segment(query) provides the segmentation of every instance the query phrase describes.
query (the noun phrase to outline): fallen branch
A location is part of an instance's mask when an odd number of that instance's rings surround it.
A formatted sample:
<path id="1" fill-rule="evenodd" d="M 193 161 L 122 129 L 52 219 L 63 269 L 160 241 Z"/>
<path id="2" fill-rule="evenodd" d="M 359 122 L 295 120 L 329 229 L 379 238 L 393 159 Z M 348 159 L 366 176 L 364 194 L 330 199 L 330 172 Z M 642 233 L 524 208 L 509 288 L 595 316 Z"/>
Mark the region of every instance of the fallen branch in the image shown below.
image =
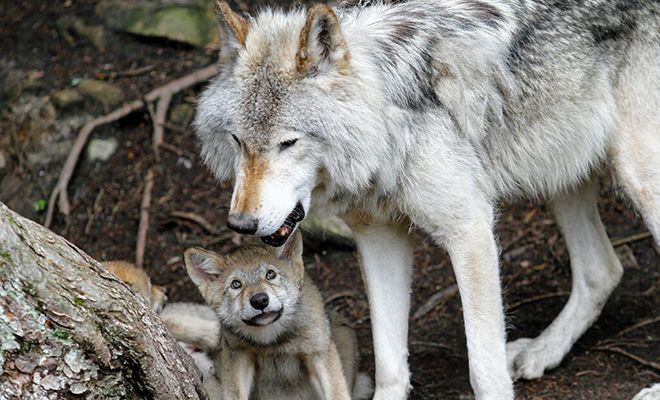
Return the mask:
<path id="1" fill-rule="evenodd" d="M 120 108 L 107 115 L 98 118 L 85 124 L 81 129 L 70 153 L 63 167 L 56 185 L 49 199 L 46 217 L 44 225 L 48 229 L 51 224 L 55 205 L 55 201 L 59 198 L 59 202 L 58 207 L 61 212 L 68 216 L 70 212 L 70 205 L 66 191 L 70 180 L 81 153 L 86 144 L 90 134 L 98 126 L 115 121 L 145 106 L 144 100 L 137 100 L 132 102 L 125 104 Z"/>
<path id="2" fill-rule="evenodd" d="M 652 236 L 651 232 L 647 231 L 647 232 L 640 233 L 616 240 L 612 241 L 611 243 L 613 247 L 616 247 L 625 244 L 641 240 Z"/>
<path id="3" fill-rule="evenodd" d="M 424 304 L 417 309 L 413 315 L 412 319 L 417 319 L 444 303 L 457 293 L 458 293 L 458 287 L 455 283 L 446 288 L 437 292 L 430 297 Z"/>
<path id="4" fill-rule="evenodd" d="M 620 354 L 632 359 L 645 366 L 650 367 L 659 371 L 660 371 L 660 363 L 655 362 L 646 360 L 633 354 L 626 351 L 618 347 L 602 346 L 600 347 L 596 347 L 592 350 L 604 351 L 608 351 Z"/>
<path id="5" fill-rule="evenodd" d="M 532 297 L 522 300 L 512 304 L 507 307 L 508 311 L 513 310 L 523 305 L 538 301 L 556 297 L 562 297 L 571 295 L 569 292 L 554 292 L 556 293 L 551 293 Z"/>
<path id="6" fill-rule="evenodd" d="M 149 209 L 151 202 L 154 173 L 150 169 L 145 180 L 145 184 L 141 206 L 136 247 L 135 266 L 142 267 L 144 263 L 144 257 L 147 239 L 147 233 L 149 225 Z"/>
<path id="7" fill-rule="evenodd" d="M 97 127 L 120 119 L 144 107 L 148 103 L 152 103 L 159 99 L 165 97 L 168 105 L 173 94 L 210 78 L 217 74 L 217 66 L 214 64 L 155 89 L 144 96 L 144 100 L 136 100 L 125 104 L 118 109 L 106 115 L 89 122 L 83 126 L 63 167 L 56 185 L 50 197 L 44 225 L 49 228 L 52 222 L 56 201 L 58 200 L 58 207 L 61 212 L 68 216 L 70 212 L 70 206 L 66 190 L 80 155 L 86 144 L 90 134 Z M 156 119 L 160 118 L 157 109 L 156 114 Z M 159 125 L 159 121 L 154 121 L 155 126 Z M 160 113 L 166 115 L 166 109 Z M 153 138 L 159 140 L 162 144 L 162 138 Z M 161 128 L 165 120 L 160 123 Z"/>
<path id="8" fill-rule="evenodd" d="M 614 336 L 621 336 L 629 332 L 644 326 L 655 323 L 660 321 L 660 316 L 651 319 L 645 320 L 621 331 Z"/>
<path id="9" fill-rule="evenodd" d="M 189 220 L 196 223 L 205 230 L 210 233 L 214 235 L 219 235 L 220 231 L 211 224 L 208 220 L 201 216 L 191 212 L 173 211 L 169 214 L 173 217 Z"/>
<path id="10" fill-rule="evenodd" d="M 349 291 L 344 291 L 346 292 L 342 292 L 336 293 L 328 297 L 324 302 L 325 305 L 329 304 L 335 300 L 345 297 L 355 298 L 356 296 L 355 292 Z"/>

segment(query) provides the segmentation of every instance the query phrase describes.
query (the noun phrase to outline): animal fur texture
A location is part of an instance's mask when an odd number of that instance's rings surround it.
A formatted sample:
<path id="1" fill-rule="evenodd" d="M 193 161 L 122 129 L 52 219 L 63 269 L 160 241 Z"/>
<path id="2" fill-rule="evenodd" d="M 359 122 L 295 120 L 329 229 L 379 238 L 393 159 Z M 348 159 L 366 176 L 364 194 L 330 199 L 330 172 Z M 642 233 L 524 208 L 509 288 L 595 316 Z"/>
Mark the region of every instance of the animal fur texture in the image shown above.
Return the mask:
<path id="1" fill-rule="evenodd" d="M 206 351 L 215 357 L 215 369 L 218 376 L 223 400 L 243 399 L 258 400 L 315 400 L 366 399 L 370 394 L 370 380 L 357 372 L 358 353 L 356 335 L 344 319 L 330 310 L 326 312 L 320 292 L 305 271 L 302 259 L 302 238 L 298 231 L 280 251 L 270 248 L 245 246 L 225 255 L 221 255 L 198 248 L 188 249 L 185 253 L 185 263 L 189 274 L 209 306 L 214 310 L 220 326 L 220 336 L 215 347 Z M 195 344 L 201 324 L 181 325 L 173 331 L 178 340 Z"/>
<path id="2" fill-rule="evenodd" d="M 152 285 L 151 280 L 143 269 L 130 262 L 122 261 L 107 261 L 102 263 L 105 268 L 112 272 L 129 285 L 146 300 L 149 304 L 156 312 L 160 312 L 167 301 L 166 288 L 162 286 Z"/>
<path id="3" fill-rule="evenodd" d="M 539 378 L 547 369 L 556 367 L 582 333 L 592 324 L 624 272 L 604 231 L 596 206 L 597 173 L 609 169 L 660 244 L 660 3 L 656 0 L 537 0 L 413 0 L 388 3 L 368 0 L 333 8 L 323 5 L 286 11 L 266 9 L 251 17 L 239 16 L 223 3 L 217 5 L 222 39 L 218 74 L 199 97 L 195 124 L 204 161 L 220 180 L 236 178 L 227 225 L 239 232 L 260 235 L 271 245 L 282 245 L 307 212 L 342 216 L 355 232 L 370 304 L 376 363 L 376 400 L 404 399 L 410 389 L 407 345 L 412 263 L 409 230 L 422 229 L 450 253 L 462 301 L 469 358 L 470 380 L 477 399 L 514 399 L 512 378 Z M 564 309 L 540 336 L 506 344 L 496 239 L 493 228 L 500 199 L 546 198 L 568 245 L 573 275 L 573 291 Z"/>

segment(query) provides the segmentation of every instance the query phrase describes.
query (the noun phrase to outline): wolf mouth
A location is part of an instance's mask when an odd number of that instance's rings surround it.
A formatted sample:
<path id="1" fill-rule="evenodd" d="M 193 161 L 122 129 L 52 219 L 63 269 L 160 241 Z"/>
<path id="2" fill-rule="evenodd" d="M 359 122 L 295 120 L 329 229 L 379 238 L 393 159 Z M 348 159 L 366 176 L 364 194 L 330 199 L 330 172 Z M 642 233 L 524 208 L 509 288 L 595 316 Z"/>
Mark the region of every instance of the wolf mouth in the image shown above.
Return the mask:
<path id="1" fill-rule="evenodd" d="M 283 312 L 283 308 L 279 309 L 281 310 L 266 313 L 265 312 L 256 316 L 251 319 L 247 320 L 243 320 L 244 323 L 250 326 L 263 326 L 271 324 L 277 321 L 281 317 Z"/>
<path id="2" fill-rule="evenodd" d="M 261 237 L 262 242 L 270 246 L 277 247 L 283 246 L 295 229 L 297 224 L 305 218 L 305 211 L 300 201 L 293 210 L 287 217 L 281 227 L 277 231 L 270 235 Z"/>

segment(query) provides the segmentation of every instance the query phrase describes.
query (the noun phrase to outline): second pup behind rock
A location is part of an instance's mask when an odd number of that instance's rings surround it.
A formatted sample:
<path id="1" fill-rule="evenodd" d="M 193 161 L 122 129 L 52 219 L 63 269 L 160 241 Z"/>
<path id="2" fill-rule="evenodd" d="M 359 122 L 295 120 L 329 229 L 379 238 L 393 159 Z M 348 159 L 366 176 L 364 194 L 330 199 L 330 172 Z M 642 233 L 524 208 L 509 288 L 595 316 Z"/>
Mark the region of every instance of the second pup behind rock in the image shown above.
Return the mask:
<path id="1" fill-rule="evenodd" d="M 371 383 L 367 377 L 357 373 L 358 354 L 356 337 L 351 328 L 335 313 L 326 313 L 320 292 L 305 271 L 302 258 L 302 239 L 299 231 L 282 247 L 278 249 L 249 246 L 240 248 L 224 256 L 198 248 L 188 249 L 185 253 L 185 264 L 191 278 L 208 304 L 215 310 L 221 325 L 220 348 L 215 363 L 222 390 L 222 400 L 244 399 L 257 400 L 308 400 L 312 399 L 341 400 L 364 398 L 369 395 Z"/>

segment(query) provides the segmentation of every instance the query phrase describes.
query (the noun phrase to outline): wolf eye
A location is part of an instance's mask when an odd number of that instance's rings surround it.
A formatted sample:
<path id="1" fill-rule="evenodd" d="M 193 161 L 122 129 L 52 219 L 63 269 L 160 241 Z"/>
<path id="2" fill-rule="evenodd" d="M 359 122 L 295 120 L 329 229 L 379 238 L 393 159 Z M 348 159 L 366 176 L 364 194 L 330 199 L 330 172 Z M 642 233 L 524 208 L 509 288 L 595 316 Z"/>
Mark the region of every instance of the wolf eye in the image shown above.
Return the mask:
<path id="1" fill-rule="evenodd" d="M 268 270 L 267 275 L 266 273 L 266 278 L 267 280 L 271 280 L 275 278 L 278 275 L 272 270 Z"/>
<path id="2" fill-rule="evenodd" d="M 293 140 L 282 142 L 280 145 L 280 152 L 281 152 L 287 149 L 295 144 L 298 140 L 299 139 L 293 139 Z"/>
<path id="3" fill-rule="evenodd" d="M 241 146 L 241 143 L 239 139 L 233 134 L 231 134 L 232 137 L 236 143 L 240 146 Z"/>
<path id="4" fill-rule="evenodd" d="M 242 287 L 242 283 L 238 280 L 233 280 L 231 283 L 231 288 L 236 289 L 240 289 Z"/>

